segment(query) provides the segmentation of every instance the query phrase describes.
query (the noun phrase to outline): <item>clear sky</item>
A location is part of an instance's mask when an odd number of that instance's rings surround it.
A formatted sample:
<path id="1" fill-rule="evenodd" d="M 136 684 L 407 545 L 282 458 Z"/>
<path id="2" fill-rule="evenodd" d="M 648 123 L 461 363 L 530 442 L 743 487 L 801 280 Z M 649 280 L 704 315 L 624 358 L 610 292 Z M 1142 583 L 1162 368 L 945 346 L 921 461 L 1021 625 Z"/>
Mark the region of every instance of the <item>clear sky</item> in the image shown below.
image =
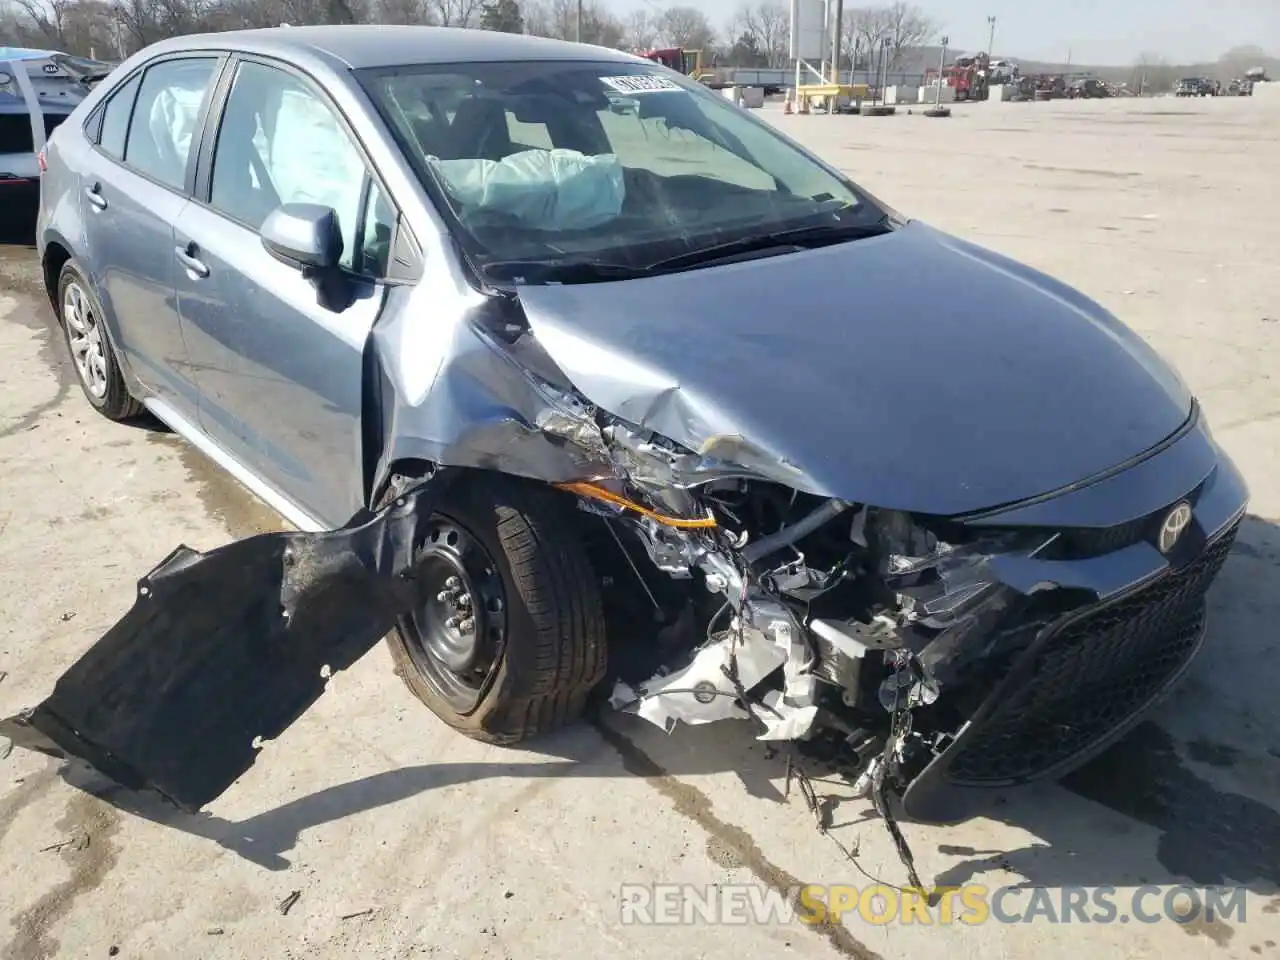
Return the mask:
<path id="1" fill-rule="evenodd" d="M 916 0 L 918 6 L 943 26 L 955 46 L 965 49 L 985 49 L 988 36 L 987 16 L 996 16 L 995 55 L 1004 57 L 1054 61 L 1065 60 L 1069 50 L 1072 62 L 1099 65 L 1128 65 L 1142 52 L 1156 52 L 1175 62 L 1211 61 L 1233 46 L 1257 45 L 1273 56 L 1280 56 L 1280 0 L 1018 0 Z M 702 8 L 720 32 L 742 0 L 672 0 Z M 659 0 L 605 0 L 610 7 L 619 10 L 669 5 Z M 845 0 L 846 6 L 875 5 L 875 0 L 860 4 L 858 0 Z"/>

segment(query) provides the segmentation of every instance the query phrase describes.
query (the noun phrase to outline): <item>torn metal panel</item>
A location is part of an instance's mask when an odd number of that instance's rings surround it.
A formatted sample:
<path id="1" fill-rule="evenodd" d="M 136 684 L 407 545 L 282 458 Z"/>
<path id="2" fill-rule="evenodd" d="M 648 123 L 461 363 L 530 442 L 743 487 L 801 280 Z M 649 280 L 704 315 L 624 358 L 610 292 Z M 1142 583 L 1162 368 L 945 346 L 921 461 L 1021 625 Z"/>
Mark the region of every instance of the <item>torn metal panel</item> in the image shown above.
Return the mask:
<path id="1" fill-rule="evenodd" d="M 620 464 L 630 481 L 648 488 L 658 495 L 670 489 L 688 488 L 718 480 L 735 478 L 772 480 L 788 486 L 803 487 L 808 481 L 804 474 L 786 463 L 773 459 L 741 437 L 715 436 L 705 441 L 697 453 L 683 452 L 645 437 L 624 422 L 615 422 L 604 430 L 613 459 Z"/>
<path id="2" fill-rule="evenodd" d="M 442 465 L 482 468 L 553 483 L 613 477 L 617 472 L 589 406 L 583 404 L 566 378 L 524 326 L 518 305 L 509 299 L 493 298 L 458 306 L 456 314 L 427 318 L 401 312 L 388 312 L 388 319 L 373 330 L 373 346 L 386 390 L 382 405 L 383 447 L 373 487 L 379 490 L 397 461 L 415 460 Z"/>
<path id="3" fill-rule="evenodd" d="M 153 788 L 185 810 L 194 811 L 220 795 L 255 762 L 258 739 L 275 739 L 323 694 L 328 675 L 348 667 L 370 650 L 415 603 L 416 589 L 410 574 L 413 546 L 447 476 L 406 493 L 381 514 L 359 518 L 346 528 L 317 534 L 270 532 L 203 553 L 181 546 L 138 583 L 138 597 L 129 612 L 59 679 L 52 694 L 36 707 L 0 722 L 0 733 L 21 746 L 61 758 L 80 758 L 127 788 Z"/>

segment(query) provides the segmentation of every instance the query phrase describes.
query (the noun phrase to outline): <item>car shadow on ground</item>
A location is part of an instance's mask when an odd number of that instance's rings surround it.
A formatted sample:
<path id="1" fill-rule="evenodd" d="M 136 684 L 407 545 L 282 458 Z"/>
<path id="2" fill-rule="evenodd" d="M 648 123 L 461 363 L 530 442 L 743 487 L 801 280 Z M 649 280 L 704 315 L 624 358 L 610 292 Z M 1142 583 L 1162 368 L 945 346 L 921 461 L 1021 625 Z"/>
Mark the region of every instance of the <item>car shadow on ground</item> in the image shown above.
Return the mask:
<path id="1" fill-rule="evenodd" d="M 1280 708 L 1273 692 L 1280 687 L 1275 624 L 1280 617 L 1280 528 L 1252 515 L 1245 519 L 1234 549 L 1210 595 L 1211 631 L 1208 645 L 1188 677 L 1150 719 L 1097 759 L 1059 783 L 1036 786 L 998 796 L 986 816 L 1029 836 L 1025 845 L 1014 849 L 981 849 L 948 841 L 948 828 L 906 825 L 925 883 L 954 886 L 1003 872 L 1022 878 L 1016 885 L 1044 887 L 1158 884 L 1242 884 L 1258 894 L 1273 895 L 1280 889 Z M 387 806 L 435 789 L 498 778 L 646 778 L 683 814 L 735 837 L 744 832 L 718 819 L 704 793 L 676 778 L 733 772 L 748 796 L 772 803 L 783 803 L 784 759 L 778 749 L 755 740 L 752 725 L 744 721 L 680 728 L 670 736 L 634 716 L 604 715 L 510 752 L 502 762 L 413 765 L 336 785 L 240 821 L 181 813 L 155 796 L 115 788 L 79 766 L 64 767 L 65 779 L 136 815 L 209 840 L 271 870 L 288 868 L 287 854 L 306 830 Z M 842 776 L 804 762 L 832 816 L 831 833 L 852 849 L 861 831 L 880 828 L 866 800 L 853 798 Z M 809 816 L 792 790 L 798 816 Z"/>

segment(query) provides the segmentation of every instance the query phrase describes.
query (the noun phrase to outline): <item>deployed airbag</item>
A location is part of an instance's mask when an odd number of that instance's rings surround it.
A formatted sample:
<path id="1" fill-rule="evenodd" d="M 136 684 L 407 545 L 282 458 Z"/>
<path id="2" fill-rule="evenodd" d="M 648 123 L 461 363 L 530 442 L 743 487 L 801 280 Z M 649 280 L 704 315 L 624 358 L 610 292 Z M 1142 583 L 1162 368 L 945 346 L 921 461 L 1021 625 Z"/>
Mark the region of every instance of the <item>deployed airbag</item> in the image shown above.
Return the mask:
<path id="1" fill-rule="evenodd" d="M 590 156 L 569 149 L 533 150 L 519 152 L 497 161 L 485 159 L 461 159 L 445 160 L 432 156 L 426 161 L 455 201 L 463 207 L 463 217 L 480 212 L 503 214 L 517 219 L 523 226 L 554 231 L 588 229 L 620 215 L 625 194 L 623 168 L 614 154 Z"/>

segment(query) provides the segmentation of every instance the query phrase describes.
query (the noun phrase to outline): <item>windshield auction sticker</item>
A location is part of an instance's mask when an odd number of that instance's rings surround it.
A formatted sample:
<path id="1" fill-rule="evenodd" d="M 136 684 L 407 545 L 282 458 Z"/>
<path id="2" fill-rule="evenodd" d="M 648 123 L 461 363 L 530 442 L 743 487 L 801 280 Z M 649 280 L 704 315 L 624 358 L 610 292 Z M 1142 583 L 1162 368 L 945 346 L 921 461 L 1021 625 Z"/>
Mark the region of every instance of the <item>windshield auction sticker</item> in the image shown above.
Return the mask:
<path id="1" fill-rule="evenodd" d="M 631 95 L 660 92 L 679 91 L 681 87 L 669 78 L 658 75 L 629 75 L 613 77 L 600 77 L 602 82 L 618 92 Z"/>

